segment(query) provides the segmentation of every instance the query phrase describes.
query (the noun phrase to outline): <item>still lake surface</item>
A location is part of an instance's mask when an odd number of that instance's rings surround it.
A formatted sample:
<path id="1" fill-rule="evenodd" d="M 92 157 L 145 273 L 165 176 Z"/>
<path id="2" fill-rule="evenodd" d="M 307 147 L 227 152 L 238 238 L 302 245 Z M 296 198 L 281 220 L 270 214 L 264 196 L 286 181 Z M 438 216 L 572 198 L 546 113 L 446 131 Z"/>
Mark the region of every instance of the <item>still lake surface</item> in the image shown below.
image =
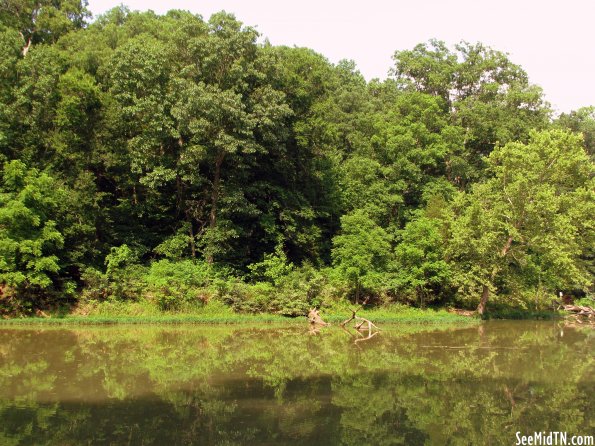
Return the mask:
<path id="1" fill-rule="evenodd" d="M 467 327 L 387 326 L 370 340 L 354 343 L 354 336 L 333 325 L 313 334 L 305 324 L 288 326 L 123 326 L 82 328 L 0 327 L 0 445 L 178 445 L 194 444 L 233 445 L 321 444 L 374 445 L 515 444 L 517 431 L 524 435 L 539 431 L 560 431 L 582 435 L 595 433 L 595 329 L 577 328 L 558 321 L 492 321 Z"/>

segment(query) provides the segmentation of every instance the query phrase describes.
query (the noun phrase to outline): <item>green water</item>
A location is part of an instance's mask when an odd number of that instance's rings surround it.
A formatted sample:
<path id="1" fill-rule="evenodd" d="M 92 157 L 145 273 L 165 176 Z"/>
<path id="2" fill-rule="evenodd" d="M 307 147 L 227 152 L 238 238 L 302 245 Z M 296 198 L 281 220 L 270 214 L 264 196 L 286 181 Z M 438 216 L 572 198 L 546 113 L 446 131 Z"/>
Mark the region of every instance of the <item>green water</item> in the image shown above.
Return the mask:
<path id="1" fill-rule="evenodd" d="M 515 444 L 515 432 L 564 431 L 574 435 L 595 433 L 595 330 L 569 327 L 561 322 L 494 321 L 467 328 L 382 327 L 382 332 L 367 341 L 354 343 L 354 336 L 334 326 L 314 334 L 305 326 L 255 328 L 243 326 L 119 326 L 104 328 L 58 329 L 34 327 L 0 329 L 0 445 L 82 445 L 86 444 L 143 445 L 211 444 L 216 445 L 318 444 L 322 445 Z"/>

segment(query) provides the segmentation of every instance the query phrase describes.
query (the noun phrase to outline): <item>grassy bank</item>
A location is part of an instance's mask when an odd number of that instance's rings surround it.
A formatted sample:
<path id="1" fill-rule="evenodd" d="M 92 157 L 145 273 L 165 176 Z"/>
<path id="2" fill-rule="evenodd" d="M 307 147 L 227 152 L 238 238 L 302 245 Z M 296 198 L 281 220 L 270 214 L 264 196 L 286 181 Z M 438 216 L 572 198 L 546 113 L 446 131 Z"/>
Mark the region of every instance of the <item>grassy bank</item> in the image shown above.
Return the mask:
<path id="1" fill-rule="evenodd" d="M 487 320 L 494 319 L 519 320 L 548 320 L 560 318 L 569 314 L 564 311 L 555 311 L 552 309 L 520 308 L 517 306 L 511 305 L 505 301 L 497 301 L 491 302 L 486 313 L 484 314 L 483 319 Z"/>
<path id="2" fill-rule="evenodd" d="M 0 325 L 39 324 L 44 325 L 91 325 L 114 324 L 260 324 L 306 324 L 306 317 L 288 317 L 276 314 L 265 313 L 251 314 L 233 312 L 231 308 L 215 300 L 204 306 L 183 308 L 177 311 L 164 311 L 147 302 L 119 302 L 115 301 L 89 304 L 77 308 L 69 312 L 45 313 L 45 317 L 23 317 L 0 320 Z M 370 309 L 360 309 L 357 315 L 381 324 L 397 323 L 418 324 L 472 324 L 480 322 L 478 318 L 458 315 L 445 310 L 421 309 L 399 305 Z M 321 310 L 322 317 L 331 324 L 337 324 L 348 318 L 351 313 L 350 307 L 335 307 Z"/>

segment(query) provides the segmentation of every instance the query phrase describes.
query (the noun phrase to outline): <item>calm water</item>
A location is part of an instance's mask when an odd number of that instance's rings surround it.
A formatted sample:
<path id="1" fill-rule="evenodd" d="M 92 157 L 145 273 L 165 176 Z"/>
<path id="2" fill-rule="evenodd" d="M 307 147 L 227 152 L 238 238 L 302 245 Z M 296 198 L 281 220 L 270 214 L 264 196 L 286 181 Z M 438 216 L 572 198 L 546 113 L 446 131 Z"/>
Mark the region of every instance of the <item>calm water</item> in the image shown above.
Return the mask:
<path id="1" fill-rule="evenodd" d="M 209 444 L 217 445 L 258 444 L 347 444 L 360 445 L 409 444 L 515 444 L 515 432 L 566 431 L 570 434 L 595 434 L 595 330 L 571 328 L 560 322 L 490 322 L 468 328 L 432 329 L 412 326 L 388 327 L 370 340 L 355 344 L 349 334 L 334 326 L 313 335 L 306 326 L 286 328 L 138 326 L 70 329 L 0 328 L 0 445 L 82 445 L 86 444 L 145 445 Z"/>

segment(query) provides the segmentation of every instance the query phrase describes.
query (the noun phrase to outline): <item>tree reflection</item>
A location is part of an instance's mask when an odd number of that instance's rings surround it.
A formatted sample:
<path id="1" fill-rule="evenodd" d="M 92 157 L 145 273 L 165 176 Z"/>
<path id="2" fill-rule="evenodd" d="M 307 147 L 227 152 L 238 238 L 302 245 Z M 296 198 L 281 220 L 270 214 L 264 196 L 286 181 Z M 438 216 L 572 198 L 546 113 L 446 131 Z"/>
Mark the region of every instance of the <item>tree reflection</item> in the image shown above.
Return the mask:
<path id="1" fill-rule="evenodd" d="M 337 327 L 327 327 L 312 337 L 302 328 L 198 327 L 124 327 L 84 329 L 0 330 L 0 444 L 9 444 L 285 444 L 489 444 L 512 443 L 515 432 L 556 431 L 583 433 L 593 432 L 595 361 L 592 354 L 594 331 L 547 323 L 493 322 L 478 328 L 442 329 L 411 327 L 386 329 L 370 339 L 357 345 Z"/>

